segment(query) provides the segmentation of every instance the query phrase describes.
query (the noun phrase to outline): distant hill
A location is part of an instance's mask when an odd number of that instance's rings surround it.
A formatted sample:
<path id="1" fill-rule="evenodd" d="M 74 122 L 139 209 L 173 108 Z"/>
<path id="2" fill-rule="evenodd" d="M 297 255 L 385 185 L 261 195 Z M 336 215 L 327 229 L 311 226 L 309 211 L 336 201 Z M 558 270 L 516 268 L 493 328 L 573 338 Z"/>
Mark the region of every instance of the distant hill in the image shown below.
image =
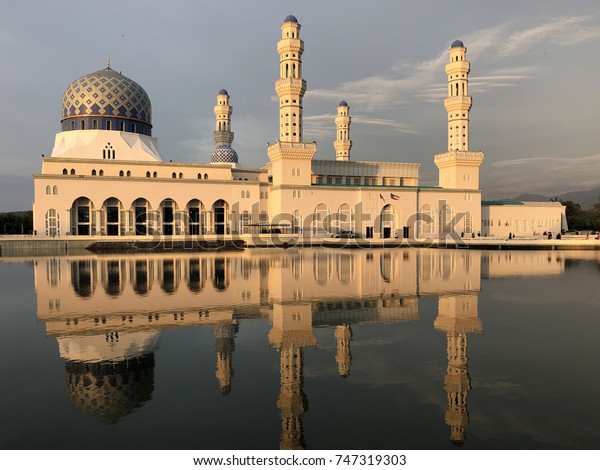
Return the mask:
<path id="1" fill-rule="evenodd" d="M 523 193 L 513 198 L 505 200 L 512 201 L 525 201 L 540 202 L 549 201 L 556 197 L 560 200 L 565 201 L 570 200 L 581 205 L 582 209 L 586 210 L 591 208 L 596 203 L 600 202 L 600 186 L 586 191 L 574 191 L 558 195 L 546 196 L 538 194 Z"/>

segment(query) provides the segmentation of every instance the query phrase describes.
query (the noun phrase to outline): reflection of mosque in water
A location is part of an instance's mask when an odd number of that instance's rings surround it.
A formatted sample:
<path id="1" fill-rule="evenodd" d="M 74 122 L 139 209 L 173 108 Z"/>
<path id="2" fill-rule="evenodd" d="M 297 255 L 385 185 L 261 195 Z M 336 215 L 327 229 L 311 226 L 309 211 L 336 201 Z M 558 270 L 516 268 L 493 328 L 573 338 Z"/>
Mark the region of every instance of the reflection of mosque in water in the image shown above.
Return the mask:
<path id="1" fill-rule="evenodd" d="M 309 404 L 303 390 L 303 348 L 318 346 L 313 327 L 331 326 L 337 346 L 335 359 L 340 377 L 348 377 L 351 372 L 351 353 L 352 325 L 360 323 L 388 323 L 418 320 L 418 297 L 438 295 L 438 314 L 433 327 L 447 335 L 448 366 L 444 382 L 448 403 L 445 419 L 453 443 L 463 443 L 468 422 L 467 397 L 471 385 L 467 367 L 467 333 L 482 333 L 477 304 L 482 270 L 487 278 L 515 272 L 526 274 L 527 261 L 520 257 L 511 268 L 511 257 L 467 250 L 250 250 L 240 253 L 179 254 L 38 258 L 34 259 L 38 319 L 45 323 L 48 335 L 57 337 L 60 354 L 65 361 L 69 396 L 78 409 L 113 423 L 151 398 L 154 387 L 154 355 L 163 328 L 192 325 L 212 327 L 215 339 L 217 384 L 224 395 L 232 390 L 235 337 L 242 319 L 268 318 L 272 325 L 268 337 L 269 344 L 280 352 L 280 391 L 277 403 L 282 421 L 280 448 L 304 448 L 302 418 Z M 548 260 L 546 274 L 556 274 L 564 269 L 564 259 L 557 253 Z M 536 258 L 534 265 L 538 275 L 543 273 Z"/>

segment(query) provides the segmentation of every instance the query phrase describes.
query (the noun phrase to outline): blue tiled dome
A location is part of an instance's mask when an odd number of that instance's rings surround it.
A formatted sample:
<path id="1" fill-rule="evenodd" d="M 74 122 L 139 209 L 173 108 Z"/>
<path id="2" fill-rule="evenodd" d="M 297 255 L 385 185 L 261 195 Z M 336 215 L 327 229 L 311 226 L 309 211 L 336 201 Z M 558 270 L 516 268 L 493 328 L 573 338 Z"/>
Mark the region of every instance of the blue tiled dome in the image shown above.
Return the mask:
<path id="1" fill-rule="evenodd" d="M 226 89 L 222 89 L 220 90 L 219 90 L 218 94 L 221 95 L 228 95 L 228 93 Z"/>
<path id="2" fill-rule="evenodd" d="M 451 48 L 461 47 L 465 47 L 464 46 L 463 42 L 459 40 L 456 40 L 451 44 Z"/>
<path id="3" fill-rule="evenodd" d="M 289 15 L 284 19 L 284 23 L 290 22 L 297 23 L 299 23 L 298 22 L 297 18 L 293 15 Z"/>
<path id="4" fill-rule="evenodd" d="M 73 129 L 68 121 L 74 121 L 74 129 L 81 129 L 81 122 L 85 123 L 86 128 L 91 129 L 93 120 L 100 130 L 108 128 L 105 121 L 111 121 L 110 130 L 119 130 L 122 126 L 124 131 L 140 133 L 150 135 L 151 125 L 151 103 L 149 97 L 143 88 L 132 80 L 108 67 L 102 70 L 85 75 L 72 82 L 67 88 L 63 96 L 61 121 L 66 129 Z"/>
<path id="5" fill-rule="evenodd" d="M 343 106 L 348 107 L 348 105 L 346 101 L 342 100 L 342 102 L 341 100 L 338 106 Z"/>
<path id="6" fill-rule="evenodd" d="M 238 163 L 238 156 L 236 151 L 230 147 L 225 145 L 217 148 L 212 154 L 211 163 Z"/>

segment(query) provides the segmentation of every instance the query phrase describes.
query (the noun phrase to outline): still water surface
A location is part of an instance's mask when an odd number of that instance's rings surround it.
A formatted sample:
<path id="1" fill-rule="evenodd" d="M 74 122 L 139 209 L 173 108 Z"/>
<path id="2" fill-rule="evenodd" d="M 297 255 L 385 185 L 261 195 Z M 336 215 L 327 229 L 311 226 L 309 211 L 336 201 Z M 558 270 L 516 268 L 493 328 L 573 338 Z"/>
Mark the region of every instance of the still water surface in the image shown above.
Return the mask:
<path id="1" fill-rule="evenodd" d="M 445 449 L 458 445 L 468 449 L 600 449 L 600 288 L 600 256 L 592 252 L 531 252 L 397 249 L 389 250 L 249 250 L 239 253 L 0 258 L 0 449 Z"/>

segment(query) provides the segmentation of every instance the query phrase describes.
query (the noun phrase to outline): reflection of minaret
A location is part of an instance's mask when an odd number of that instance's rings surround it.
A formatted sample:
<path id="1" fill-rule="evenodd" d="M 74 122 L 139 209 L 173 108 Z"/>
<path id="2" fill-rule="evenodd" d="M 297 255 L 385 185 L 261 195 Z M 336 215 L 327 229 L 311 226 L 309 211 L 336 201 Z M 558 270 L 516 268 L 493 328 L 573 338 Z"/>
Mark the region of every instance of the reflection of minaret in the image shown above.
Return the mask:
<path id="1" fill-rule="evenodd" d="M 233 353 L 235 346 L 234 338 L 239 328 L 237 321 L 233 320 L 232 322 L 222 322 L 214 325 L 213 330 L 216 338 L 217 368 L 215 374 L 218 380 L 221 391 L 224 395 L 228 394 L 231 390 L 231 380 L 234 374 L 232 365 Z"/>
<path id="2" fill-rule="evenodd" d="M 337 343 L 337 348 L 336 361 L 338 365 L 338 373 L 342 378 L 346 378 L 350 373 L 351 358 L 350 345 L 350 341 L 352 336 L 352 332 L 350 326 L 346 324 L 336 326 L 335 335 Z"/>
<path id="3" fill-rule="evenodd" d="M 447 348 L 448 364 L 444 384 L 448 400 L 448 406 L 445 416 L 445 423 L 451 427 L 450 438 L 454 444 L 462 445 L 466 439 L 465 432 L 468 422 L 467 397 L 471 388 L 471 384 L 467 366 L 467 333 L 482 333 L 482 325 L 478 317 L 477 302 L 478 298 L 476 294 L 466 294 L 468 295 L 440 296 L 438 307 L 438 316 L 434 323 L 434 328 L 447 333 Z"/>
<path id="4" fill-rule="evenodd" d="M 280 391 L 277 403 L 282 421 L 282 427 L 280 439 L 280 449 L 304 449 L 302 419 L 302 415 L 308 408 L 308 402 L 302 390 L 303 380 L 302 370 L 303 360 L 303 348 L 307 346 L 316 346 L 316 338 L 312 331 L 312 312 L 311 305 L 288 305 L 274 304 L 273 309 L 273 327 L 269 333 L 269 343 L 280 351 L 280 372 L 281 376 Z"/>

